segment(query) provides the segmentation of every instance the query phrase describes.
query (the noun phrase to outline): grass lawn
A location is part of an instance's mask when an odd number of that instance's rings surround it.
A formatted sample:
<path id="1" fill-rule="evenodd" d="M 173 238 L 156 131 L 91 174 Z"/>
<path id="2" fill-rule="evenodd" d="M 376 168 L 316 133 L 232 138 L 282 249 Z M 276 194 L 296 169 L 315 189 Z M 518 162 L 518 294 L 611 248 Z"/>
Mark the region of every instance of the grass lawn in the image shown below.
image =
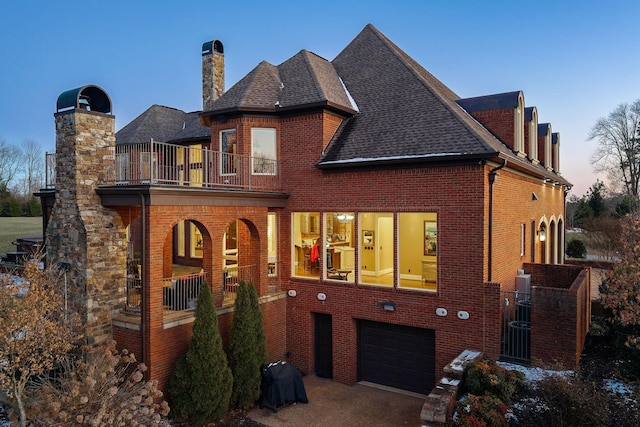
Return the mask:
<path id="1" fill-rule="evenodd" d="M 42 217 L 0 217 L 0 256 L 2 256 L 8 252 L 16 250 L 16 246 L 11 243 L 16 240 L 15 239 L 19 237 L 29 237 L 42 236 L 43 232 L 42 227 Z"/>

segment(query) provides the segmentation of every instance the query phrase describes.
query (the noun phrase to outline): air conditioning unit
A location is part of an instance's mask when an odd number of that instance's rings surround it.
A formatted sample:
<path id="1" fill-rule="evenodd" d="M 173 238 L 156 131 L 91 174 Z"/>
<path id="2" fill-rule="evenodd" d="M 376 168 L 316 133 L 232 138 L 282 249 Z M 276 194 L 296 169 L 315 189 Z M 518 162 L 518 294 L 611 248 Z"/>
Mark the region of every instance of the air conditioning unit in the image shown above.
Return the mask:
<path id="1" fill-rule="evenodd" d="M 517 292 L 522 293 L 529 294 L 530 292 L 531 275 L 529 274 L 521 274 L 515 277 L 515 287 Z"/>

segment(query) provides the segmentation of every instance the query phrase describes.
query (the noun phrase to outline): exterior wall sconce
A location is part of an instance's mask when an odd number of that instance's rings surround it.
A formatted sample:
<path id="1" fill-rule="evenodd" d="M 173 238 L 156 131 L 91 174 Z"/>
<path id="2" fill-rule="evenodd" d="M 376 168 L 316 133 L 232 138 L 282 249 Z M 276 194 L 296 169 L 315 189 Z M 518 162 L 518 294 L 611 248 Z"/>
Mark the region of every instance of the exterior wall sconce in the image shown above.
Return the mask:
<path id="1" fill-rule="evenodd" d="M 539 237 L 539 240 L 542 242 L 546 241 L 546 230 L 544 229 L 540 229 L 538 233 Z"/>
<path id="2" fill-rule="evenodd" d="M 536 201 L 539 200 L 539 199 L 536 193 L 534 192 L 532 192 L 532 201 Z"/>
<path id="3" fill-rule="evenodd" d="M 396 304 L 395 302 L 387 301 L 383 301 L 385 302 L 380 302 L 379 304 L 385 311 L 389 311 L 393 312 L 396 311 Z"/>

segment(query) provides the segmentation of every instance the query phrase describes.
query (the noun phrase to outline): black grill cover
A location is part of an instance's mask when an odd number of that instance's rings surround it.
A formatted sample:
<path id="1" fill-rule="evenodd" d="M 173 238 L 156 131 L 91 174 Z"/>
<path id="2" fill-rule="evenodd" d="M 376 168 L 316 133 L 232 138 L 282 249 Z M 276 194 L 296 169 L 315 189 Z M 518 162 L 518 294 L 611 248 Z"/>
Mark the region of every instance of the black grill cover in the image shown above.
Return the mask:
<path id="1" fill-rule="evenodd" d="M 281 361 L 269 364 L 262 369 L 262 375 L 260 407 L 265 407 L 270 409 L 274 412 L 283 405 L 297 402 L 308 403 L 308 401 L 301 374 L 297 369 L 290 364 Z"/>

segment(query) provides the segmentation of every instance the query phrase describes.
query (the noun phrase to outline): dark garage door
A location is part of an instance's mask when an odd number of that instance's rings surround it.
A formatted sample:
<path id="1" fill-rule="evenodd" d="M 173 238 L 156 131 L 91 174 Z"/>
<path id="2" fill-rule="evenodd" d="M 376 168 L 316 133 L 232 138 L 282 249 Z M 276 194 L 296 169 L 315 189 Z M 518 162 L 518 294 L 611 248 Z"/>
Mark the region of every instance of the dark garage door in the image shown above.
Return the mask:
<path id="1" fill-rule="evenodd" d="M 367 381 L 423 394 L 429 394 L 434 386 L 435 380 L 435 330 L 360 320 L 359 324 L 358 347 L 358 376 L 360 381 Z"/>

